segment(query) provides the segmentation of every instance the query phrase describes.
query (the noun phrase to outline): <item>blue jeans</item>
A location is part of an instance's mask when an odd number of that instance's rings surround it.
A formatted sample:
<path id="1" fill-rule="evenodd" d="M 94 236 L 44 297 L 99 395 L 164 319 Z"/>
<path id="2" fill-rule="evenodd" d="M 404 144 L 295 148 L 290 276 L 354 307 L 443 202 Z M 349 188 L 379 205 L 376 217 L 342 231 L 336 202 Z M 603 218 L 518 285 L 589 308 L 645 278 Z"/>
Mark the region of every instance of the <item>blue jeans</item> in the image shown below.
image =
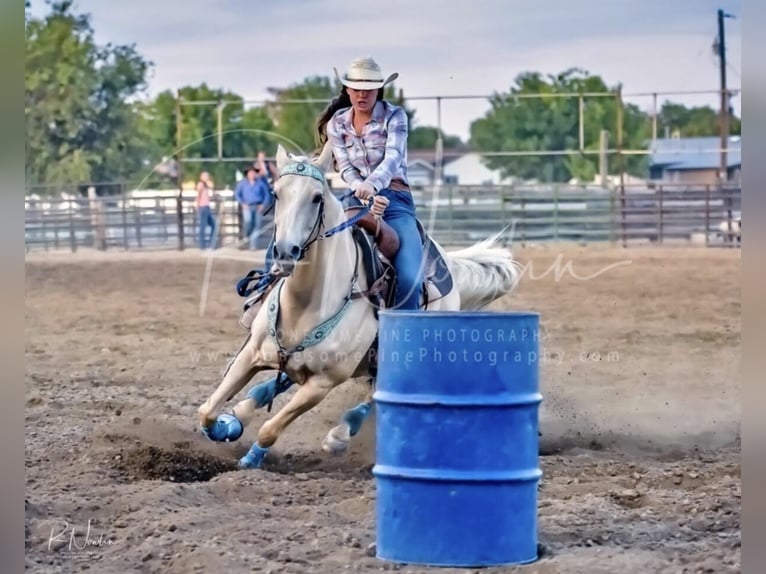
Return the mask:
<path id="1" fill-rule="evenodd" d="M 397 232 L 400 240 L 400 247 L 392 262 L 396 270 L 397 280 L 394 308 L 404 310 L 418 310 L 421 304 L 424 258 L 423 248 L 417 224 L 414 202 L 411 193 L 384 189 L 378 193 L 387 198 L 390 202 L 383 215 L 383 219 Z M 273 261 L 273 253 L 274 240 L 273 235 L 266 252 L 264 269 L 267 274 Z M 346 206 L 359 205 L 363 204 L 354 196 L 346 200 Z"/>
<path id="2" fill-rule="evenodd" d="M 394 309 L 405 310 L 418 310 L 421 302 L 424 259 L 423 247 L 417 225 L 414 201 L 410 192 L 384 189 L 377 194 L 387 198 L 390 202 L 383 215 L 383 219 L 397 232 L 400 242 L 400 247 L 392 262 L 396 270 L 397 280 Z"/>
<path id="3" fill-rule="evenodd" d="M 210 206 L 203 206 L 198 209 L 199 221 L 199 249 L 215 248 L 215 236 L 216 222 Z M 209 226 L 210 230 L 210 238 L 208 241 L 206 231 Z"/>
<path id="4" fill-rule="evenodd" d="M 263 218 L 263 214 L 258 211 L 259 207 L 258 205 L 253 205 L 249 206 L 244 206 L 243 215 L 245 226 L 245 235 L 249 240 L 249 245 L 250 249 L 256 249 L 258 236 L 260 231 Z"/>
<path id="5" fill-rule="evenodd" d="M 256 212 L 254 208 L 243 203 L 242 208 L 242 214 L 244 229 L 244 237 L 249 238 L 253 231 L 256 223 L 255 218 L 255 214 Z"/>

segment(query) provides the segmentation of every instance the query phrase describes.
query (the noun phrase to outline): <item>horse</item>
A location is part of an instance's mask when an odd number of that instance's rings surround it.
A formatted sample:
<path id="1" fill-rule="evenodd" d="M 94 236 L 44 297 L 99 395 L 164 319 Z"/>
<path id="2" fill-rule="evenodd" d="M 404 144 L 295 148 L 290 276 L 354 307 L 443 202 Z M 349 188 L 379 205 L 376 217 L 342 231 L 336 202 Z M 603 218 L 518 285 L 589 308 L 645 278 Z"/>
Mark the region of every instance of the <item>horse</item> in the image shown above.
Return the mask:
<path id="1" fill-rule="evenodd" d="M 252 322 L 244 343 L 225 369 L 221 383 L 198 409 L 200 431 L 212 441 L 236 441 L 253 418 L 257 408 L 271 407 L 273 399 L 295 383 L 297 389 L 287 403 L 259 428 L 256 441 L 239 461 L 239 468 L 260 468 L 268 452 L 289 424 L 321 402 L 333 388 L 351 379 L 367 378 L 371 389 L 363 402 L 344 412 L 339 424 L 329 431 L 321 444 L 325 452 L 342 453 L 372 410 L 379 307 L 375 305 L 371 287 L 380 284 L 381 270 L 392 270 L 391 262 L 369 244 L 371 238 L 350 223 L 341 200 L 332 192 L 325 175 L 333 170 L 333 150 L 328 142 L 317 157 L 290 154 L 279 144 L 275 160 L 279 177 L 274 188 L 274 259 L 271 271 L 279 277 Z M 424 265 L 443 270 L 442 274 L 424 272 L 421 312 L 477 310 L 512 291 L 519 283 L 521 272 L 509 249 L 497 245 L 502 232 L 466 248 L 447 252 L 428 235 L 418 220 L 424 247 Z M 280 372 L 276 378 L 255 386 L 227 413 L 219 413 L 224 404 L 232 400 L 256 374 L 267 369 Z M 396 287 L 392 281 L 387 293 Z"/>

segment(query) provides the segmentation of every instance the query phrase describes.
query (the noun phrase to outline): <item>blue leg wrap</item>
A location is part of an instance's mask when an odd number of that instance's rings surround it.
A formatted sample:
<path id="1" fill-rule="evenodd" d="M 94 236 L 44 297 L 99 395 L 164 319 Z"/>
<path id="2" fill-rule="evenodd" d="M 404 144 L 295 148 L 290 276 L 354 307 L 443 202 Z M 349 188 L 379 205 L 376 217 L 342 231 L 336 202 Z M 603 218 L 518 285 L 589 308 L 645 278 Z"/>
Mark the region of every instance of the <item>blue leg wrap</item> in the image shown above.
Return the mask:
<path id="1" fill-rule="evenodd" d="M 247 397 L 253 399 L 258 409 L 271 403 L 275 397 L 289 389 L 294 384 L 285 374 L 278 389 L 276 383 L 277 377 L 270 379 L 251 388 L 247 393 Z"/>
<path id="2" fill-rule="evenodd" d="M 218 416 L 214 424 L 209 428 L 202 427 L 201 431 L 208 439 L 218 442 L 228 442 L 237 440 L 243 435 L 243 426 L 240 420 L 234 415 L 225 413 Z"/>
<path id="3" fill-rule="evenodd" d="M 253 443 L 248 453 L 239 460 L 239 468 L 254 469 L 260 468 L 269 449 L 260 447 L 257 443 Z"/>
<path id="4" fill-rule="evenodd" d="M 372 402 L 364 402 L 351 409 L 347 410 L 342 417 L 341 421 L 349 425 L 350 431 L 350 435 L 354 436 L 358 433 L 367 417 L 372 407 Z"/>

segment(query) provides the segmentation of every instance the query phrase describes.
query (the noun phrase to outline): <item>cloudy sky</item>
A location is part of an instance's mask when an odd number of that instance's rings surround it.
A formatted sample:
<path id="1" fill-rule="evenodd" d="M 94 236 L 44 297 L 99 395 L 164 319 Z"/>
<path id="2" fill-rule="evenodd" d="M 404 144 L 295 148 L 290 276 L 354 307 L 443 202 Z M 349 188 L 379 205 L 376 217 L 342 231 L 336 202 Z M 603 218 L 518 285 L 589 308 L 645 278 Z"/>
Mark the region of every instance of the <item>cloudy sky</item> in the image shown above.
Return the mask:
<path id="1" fill-rule="evenodd" d="M 268 86 L 284 87 L 311 75 L 331 75 L 333 66 L 343 69 L 357 55 L 373 55 L 386 73 L 400 72 L 396 85 L 408 96 L 483 96 L 508 90 L 518 72 L 533 70 L 552 74 L 574 66 L 602 75 L 610 86 L 622 81 L 624 93 L 714 90 L 719 88 L 718 63 L 711 50 L 717 31 L 716 9 L 721 8 L 738 17 L 726 20 L 729 87 L 741 86 L 741 0 L 485 0 L 445 2 L 441 0 L 314 0 L 128 0 L 80 0 L 75 3 L 77 11 L 90 13 L 98 42 L 132 43 L 154 66 L 150 82 L 150 93 L 203 82 L 231 90 L 250 100 L 266 99 Z M 446 100 L 442 104 L 442 121 L 445 131 L 467 138 L 470 122 L 485 113 L 488 104 L 480 99 Z M 436 124 L 436 101 L 413 101 L 419 125 Z M 689 104 L 709 104 L 717 108 L 716 94 L 702 96 L 678 95 L 666 97 Z M 625 99 L 649 110 L 653 99 L 638 96 Z M 42 0 L 33 0 L 33 12 L 40 14 L 46 10 Z M 732 102 L 739 114 L 740 97 Z"/>

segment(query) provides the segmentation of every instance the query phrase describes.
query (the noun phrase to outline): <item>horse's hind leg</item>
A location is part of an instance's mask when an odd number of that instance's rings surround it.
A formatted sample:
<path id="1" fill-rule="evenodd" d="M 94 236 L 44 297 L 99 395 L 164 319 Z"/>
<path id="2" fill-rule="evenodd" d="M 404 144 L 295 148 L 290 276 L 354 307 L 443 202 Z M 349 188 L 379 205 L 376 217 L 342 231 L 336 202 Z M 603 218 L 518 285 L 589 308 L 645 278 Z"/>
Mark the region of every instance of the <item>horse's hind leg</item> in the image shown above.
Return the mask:
<path id="1" fill-rule="evenodd" d="M 333 387 L 333 383 L 324 377 L 315 376 L 310 378 L 302 385 L 296 391 L 289 401 L 270 419 L 263 424 L 259 430 L 257 441 L 253 444 L 247 454 L 240 459 L 239 464 L 241 468 L 259 468 L 270 447 L 274 444 L 283 431 L 298 417 L 320 403 Z"/>
<path id="2" fill-rule="evenodd" d="M 224 441 L 237 440 L 243 432 L 242 422 L 232 415 L 224 414 L 216 417 L 217 413 L 224 404 L 235 396 L 252 378 L 259 371 L 264 368 L 254 364 L 254 351 L 249 344 L 252 339 L 248 337 L 235 358 L 230 362 L 218 387 L 211 395 L 198 409 L 198 415 L 202 432 L 210 439 L 216 441 Z"/>
<path id="3" fill-rule="evenodd" d="M 354 407 L 345 411 L 341 418 L 339 425 L 334 427 L 328 432 L 323 441 L 322 447 L 325 451 L 337 454 L 344 452 L 348 447 L 351 437 L 355 436 L 359 431 L 372 410 L 373 404 L 373 392 L 372 381 L 370 381 L 370 390 L 365 400 Z"/>

